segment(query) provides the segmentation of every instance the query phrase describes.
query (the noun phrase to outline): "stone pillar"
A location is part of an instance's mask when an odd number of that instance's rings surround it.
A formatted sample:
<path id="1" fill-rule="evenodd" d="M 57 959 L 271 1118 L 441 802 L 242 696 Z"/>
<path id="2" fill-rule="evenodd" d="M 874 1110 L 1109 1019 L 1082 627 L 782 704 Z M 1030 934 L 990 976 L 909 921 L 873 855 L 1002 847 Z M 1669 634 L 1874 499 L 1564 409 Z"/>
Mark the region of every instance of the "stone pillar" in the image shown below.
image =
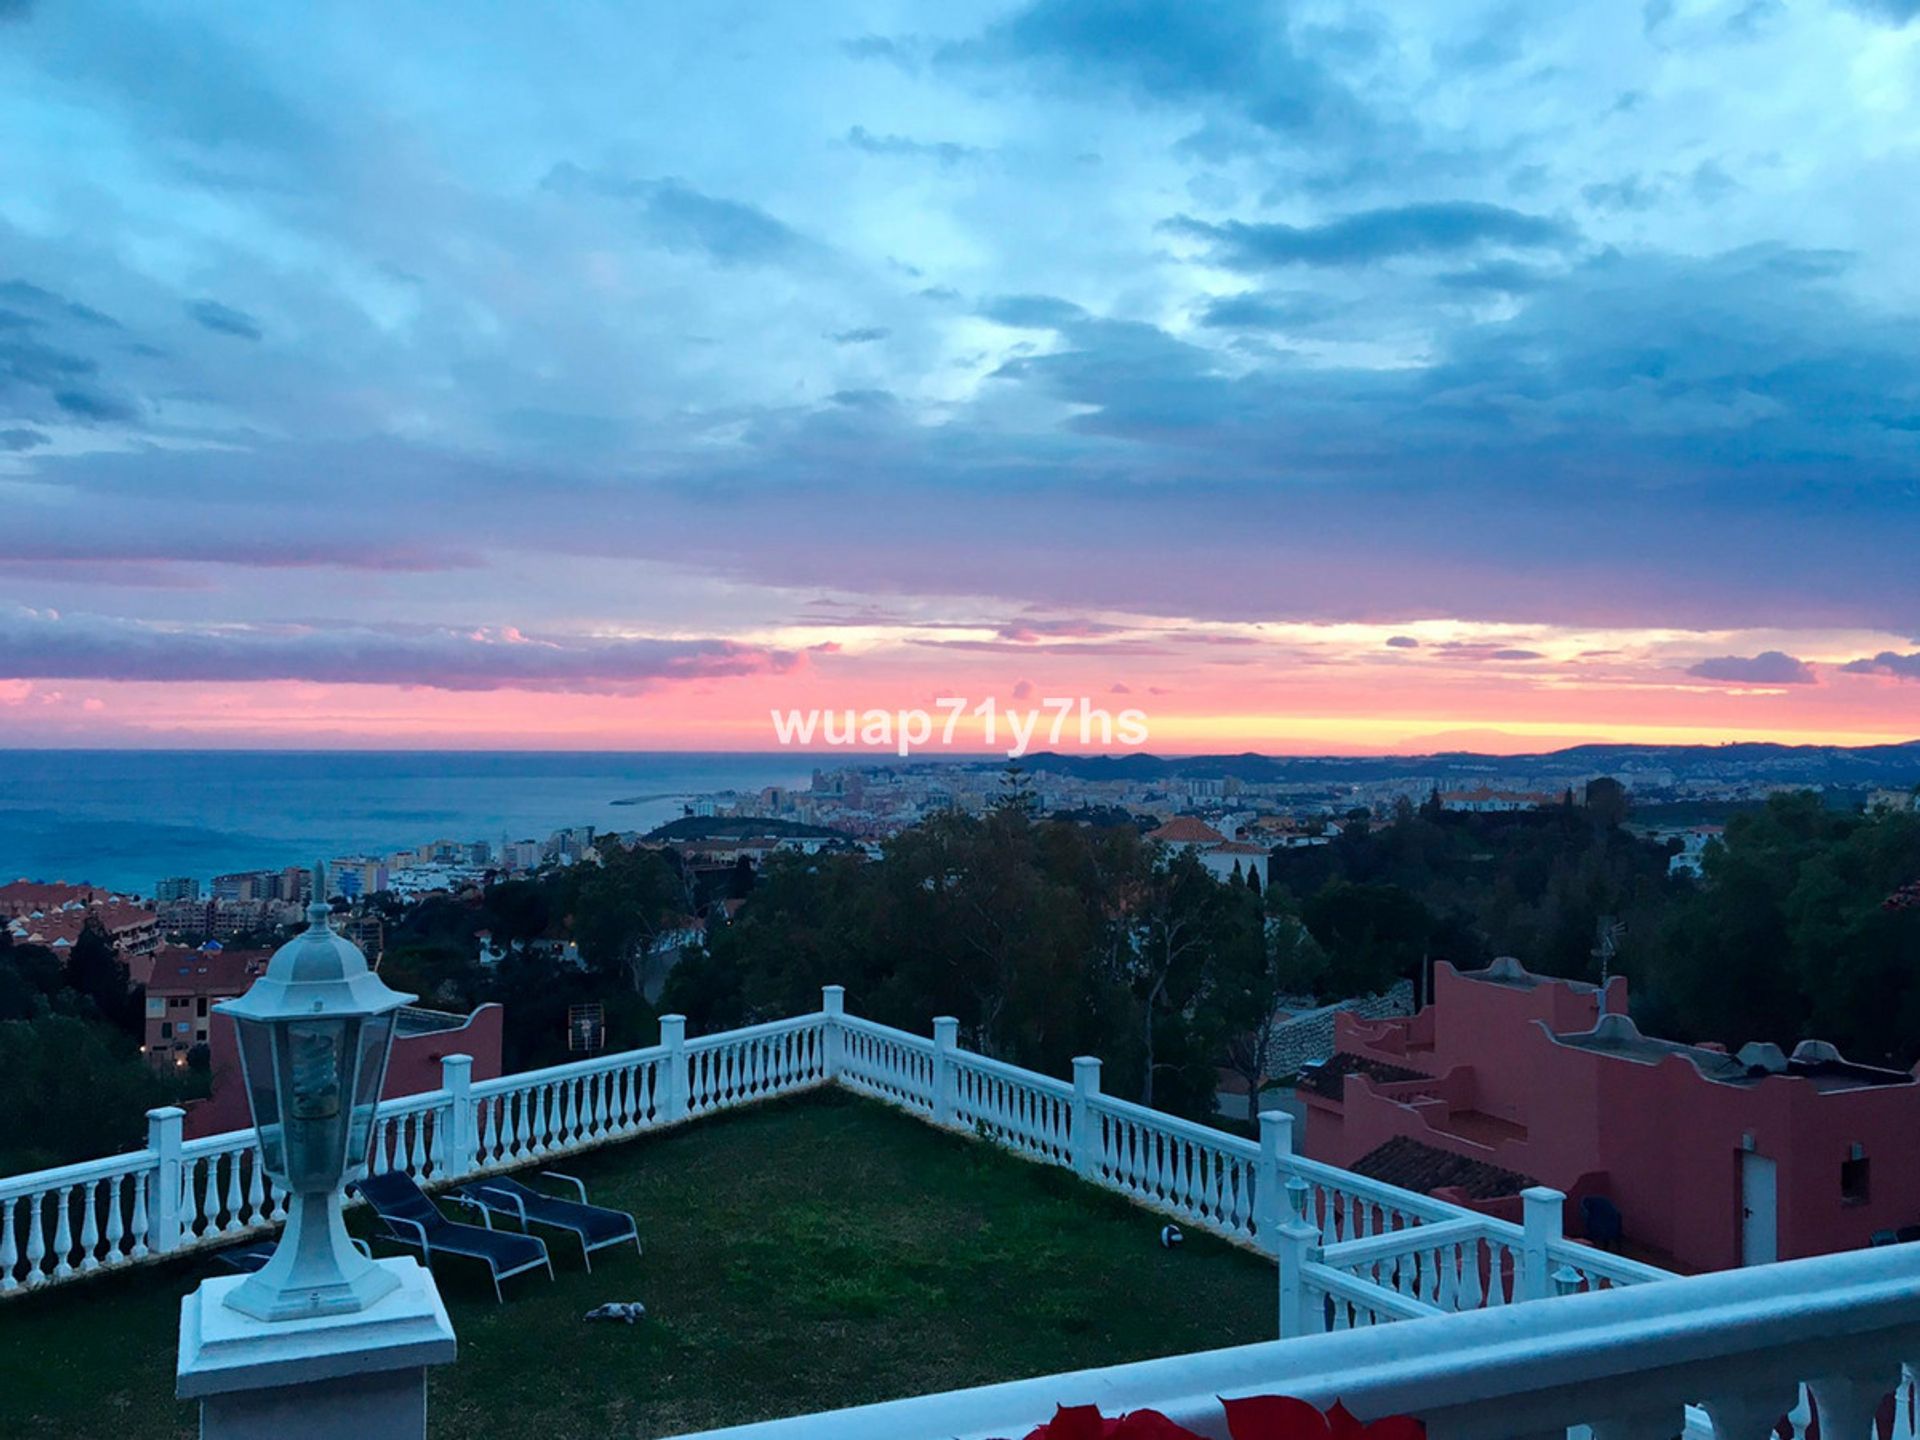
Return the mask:
<path id="1" fill-rule="evenodd" d="M 342 1435 L 382 1440 L 424 1440 L 426 1432 L 426 1367 L 455 1359 L 455 1335 L 431 1275 L 410 1256 L 374 1262 L 394 1275 L 398 1287 L 360 1313 L 281 1321 L 258 1321 L 224 1304 L 225 1296 L 248 1277 L 226 1276 L 209 1279 L 182 1300 L 176 1390 L 178 1398 L 200 1400 L 202 1440 L 334 1440 Z"/>
<path id="2" fill-rule="evenodd" d="M 1524 1300 L 1545 1299 L 1555 1294 L 1551 1278 L 1550 1247 L 1562 1239 L 1564 1193 L 1547 1187 L 1535 1185 L 1522 1192 L 1524 1233 L 1522 1245 L 1521 1270 L 1517 1285 L 1518 1297 Z"/>
<path id="3" fill-rule="evenodd" d="M 958 1018 L 950 1016 L 940 1016 L 933 1020 L 935 1047 L 933 1077 L 933 1117 L 936 1124 L 947 1126 L 953 1123 L 955 1082 L 952 1055 L 957 1046 Z"/>
<path id="4" fill-rule="evenodd" d="M 454 1178 L 470 1174 L 476 1166 L 477 1117 L 471 1092 L 473 1058 L 465 1053 L 442 1056 L 443 1087 L 450 1096 L 449 1112 L 441 1142 L 440 1169 L 435 1178 Z"/>
<path id="5" fill-rule="evenodd" d="M 824 1034 L 824 1070 L 829 1082 L 836 1081 L 843 1067 L 844 1053 L 844 1033 L 840 1023 L 845 1014 L 845 987 L 837 985 L 822 986 L 822 1011 L 826 1018 Z"/>
<path id="6" fill-rule="evenodd" d="M 1079 1056 L 1074 1058 L 1074 1095 L 1072 1100 L 1070 1137 L 1074 1170 L 1082 1179 L 1097 1181 L 1101 1155 L 1101 1121 L 1092 1103 L 1101 1093 L 1101 1060 L 1097 1057 Z"/>
<path id="7" fill-rule="evenodd" d="M 658 1101 L 663 1123 L 672 1123 L 686 1118 L 689 1106 L 690 1081 L 685 1045 L 686 1016 L 678 1014 L 667 1014 L 659 1018 L 661 1042 L 667 1053 L 663 1062 L 664 1084 Z"/>
<path id="8" fill-rule="evenodd" d="M 1291 1162 L 1293 1117 L 1284 1111 L 1260 1112 L 1260 1154 L 1255 1168 L 1254 1224 L 1256 1243 L 1268 1254 L 1278 1256 L 1280 1243 L 1279 1228 L 1288 1217 L 1288 1206 L 1283 1189 L 1283 1175 Z"/>
<path id="9" fill-rule="evenodd" d="M 158 1157 L 149 1207 L 147 1246 L 153 1254 L 166 1253 L 178 1247 L 181 1238 L 180 1207 L 182 1196 L 181 1152 L 183 1140 L 184 1109 L 168 1106 L 148 1110 L 148 1146 Z"/>

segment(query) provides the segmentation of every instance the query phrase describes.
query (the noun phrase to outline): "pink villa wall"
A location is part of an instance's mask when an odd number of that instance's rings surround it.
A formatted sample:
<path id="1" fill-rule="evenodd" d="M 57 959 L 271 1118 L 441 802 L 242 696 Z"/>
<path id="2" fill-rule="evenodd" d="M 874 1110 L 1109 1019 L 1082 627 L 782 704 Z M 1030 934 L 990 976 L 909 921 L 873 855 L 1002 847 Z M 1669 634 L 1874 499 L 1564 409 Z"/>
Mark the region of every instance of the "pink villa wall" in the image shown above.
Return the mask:
<path id="1" fill-rule="evenodd" d="M 460 1028 L 395 1038 L 382 1095 L 387 1099 L 438 1089 L 442 1082 L 441 1058 L 455 1053 L 472 1055 L 474 1081 L 496 1078 L 502 1073 L 503 1008 L 495 1002 L 478 1007 Z M 248 1128 L 252 1122 L 242 1080 L 231 1018 L 214 1013 L 208 1036 L 213 1091 L 207 1099 L 188 1104 L 183 1130 L 189 1138 Z"/>
<path id="2" fill-rule="evenodd" d="M 1521 989 L 1476 981 L 1443 964 L 1436 968 L 1434 1003 L 1411 1022 L 1338 1023 L 1335 1048 L 1423 1072 L 1432 1081 L 1384 1083 L 1349 1075 L 1338 1103 L 1302 1092 L 1309 1109 L 1305 1148 L 1314 1158 L 1346 1167 L 1397 1135 L 1513 1170 L 1569 1193 L 1568 1230 L 1579 1234 L 1579 1197 L 1604 1193 L 1621 1209 L 1631 1241 L 1668 1253 L 1688 1268 L 1726 1268 L 1740 1263 L 1740 1152 L 1749 1146 L 1777 1165 L 1778 1254 L 1783 1259 L 1864 1246 L 1874 1232 L 1920 1222 L 1920 1164 L 1911 1159 L 1912 1137 L 1920 1127 L 1920 1085 L 1890 1085 L 1821 1094 L 1807 1078 L 1775 1075 L 1750 1086 L 1708 1081 L 1684 1055 L 1646 1063 L 1557 1043 L 1554 1035 L 1590 1030 L 1601 1012 L 1600 992 L 1559 982 Z M 1862 1204 L 1842 1201 L 1840 1167 L 1857 1143 L 1870 1162 L 1869 1198 Z M 1523 1127 L 1524 1135 L 1470 1139 L 1452 1127 L 1483 1130 L 1465 1110 Z M 1606 1013 L 1625 1013 L 1626 983 L 1616 978 L 1605 996 Z"/>

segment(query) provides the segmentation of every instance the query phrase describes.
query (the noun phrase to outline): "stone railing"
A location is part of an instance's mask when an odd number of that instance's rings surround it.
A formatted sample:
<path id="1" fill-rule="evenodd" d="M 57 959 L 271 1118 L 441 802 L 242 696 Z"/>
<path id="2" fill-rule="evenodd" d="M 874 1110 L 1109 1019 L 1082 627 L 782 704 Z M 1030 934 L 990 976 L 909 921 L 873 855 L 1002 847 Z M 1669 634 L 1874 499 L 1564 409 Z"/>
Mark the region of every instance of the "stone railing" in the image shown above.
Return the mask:
<path id="1" fill-rule="evenodd" d="M 829 1083 L 881 1100 L 935 1125 L 980 1136 L 1036 1162 L 1063 1167 L 1152 1209 L 1272 1256 L 1280 1262 L 1280 1312 L 1304 1333 L 1501 1305 L 1556 1293 L 1663 1278 L 1665 1274 L 1562 1239 L 1555 1192 L 1538 1192 L 1518 1227 L 1296 1155 L 1288 1116 L 1264 1114 L 1258 1143 L 1102 1093 L 1099 1059 L 1077 1058 L 1070 1084 L 963 1050 L 952 1017 L 935 1019 L 931 1040 L 846 1014 L 841 987 L 826 987 L 820 1012 L 689 1040 L 683 1016 L 661 1017 L 661 1044 L 475 1083 L 468 1056 L 446 1056 L 441 1089 L 382 1102 L 374 1139 L 374 1168 L 402 1170 L 430 1186 L 618 1141 L 707 1114 Z M 284 1218 L 285 1198 L 265 1179 L 251 1129 L 183 1141 L 180 1110 L 151 1111 L 147 1148 L 118 1156 L 0 1180 L 0 1298 L 230 1240 L 269 1228 Z"/>
<path id="2" fill-rule="evenodd" d="M 1563 1435 L 1586 1426 L 1595 1440 L 1664 1440 L 1681 1435 L 1727 1440 L 1767 1440 L 1778 1418 L 1795 1412 L 1804 1426 L 1803 1382 L 1817 1405 L 1821 1435 L 1866 1440 L 1893 1395 L 1894 1440 L 1911 1438 L 1912 1359 L 1920 1354 L 1920 1245 L 1853 1252 L 1577 1295 L 1544 1306 L 1480 1310 L 1030 1379 L 716 1431 L 685 1440 L 967 1440 L 1024 1435 L 1061 1405 L 1097 1404 L 1106 1415 L 1151 1408 L 1207 1437 L 1227 1436 L 1219 1398 L 1285 1393 L 1325 1408 L 1338 1400 L 1364 1421 L 1405 1413 L 1422 1419 L 1432 1440 L 1486 1440 Z M 1348 1303 L 1386 1303 L 1384 1290 Z"/>

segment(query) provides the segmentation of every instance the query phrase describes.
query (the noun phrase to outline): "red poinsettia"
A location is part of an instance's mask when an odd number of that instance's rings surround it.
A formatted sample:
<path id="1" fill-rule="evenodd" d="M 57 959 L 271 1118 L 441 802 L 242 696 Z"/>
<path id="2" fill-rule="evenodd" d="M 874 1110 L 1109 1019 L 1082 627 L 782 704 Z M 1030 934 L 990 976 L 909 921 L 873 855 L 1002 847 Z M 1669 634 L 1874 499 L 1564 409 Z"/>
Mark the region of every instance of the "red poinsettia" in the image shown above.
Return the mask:
<path id="1" fill-rule="evenodd" d="M 1388 1417 L 1368 1423 L 1360 1421 L 1337 1400 L 1325 1413 L 1301 1399 L 1275 1395 L 1222 1400 L 1231 1440 L 1426 1440 L 1424 1423 L 1408 1416 Z M 1195 1432 L 1152 1410 L 1133 1411 L 1113 1418 L 1103 1417 L 1096 1406 L 1059 1407 L 1053 1419 L 1030 1432 L 1024 1440 L 1204 1440 Z"/>

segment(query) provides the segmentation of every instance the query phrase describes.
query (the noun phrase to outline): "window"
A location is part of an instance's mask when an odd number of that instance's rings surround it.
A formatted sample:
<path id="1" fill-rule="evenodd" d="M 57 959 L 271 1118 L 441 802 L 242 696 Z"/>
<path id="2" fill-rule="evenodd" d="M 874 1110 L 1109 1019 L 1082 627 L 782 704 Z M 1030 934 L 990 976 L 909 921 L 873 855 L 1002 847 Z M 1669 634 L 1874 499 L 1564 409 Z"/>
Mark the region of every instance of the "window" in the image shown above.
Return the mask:
<path id="1" fill-rule="evenodd" d="M 173 1033 L 173 1027 L 172 1022 L 163 1021 L 160 1025 L 160 1035 L 163 1040 L 170 1039 Z"/>
<path id="2" fill-rule="evenodd" d="M 1843 1205 L 1864 1205 L 1869 1197 L 1870 1172 L 1868 1159 L 1862 1156 L 1843 1161 L 1841 1168 L 1841 1193 Z"/>
<path id="3" fill-rule="evenodd" d="M 209 1003 L 206 997 L 202 996 L 197 999 L 197 1005 L 196 1014 L 203 1017 L 208 1014 L 208 1007 Z"/>

